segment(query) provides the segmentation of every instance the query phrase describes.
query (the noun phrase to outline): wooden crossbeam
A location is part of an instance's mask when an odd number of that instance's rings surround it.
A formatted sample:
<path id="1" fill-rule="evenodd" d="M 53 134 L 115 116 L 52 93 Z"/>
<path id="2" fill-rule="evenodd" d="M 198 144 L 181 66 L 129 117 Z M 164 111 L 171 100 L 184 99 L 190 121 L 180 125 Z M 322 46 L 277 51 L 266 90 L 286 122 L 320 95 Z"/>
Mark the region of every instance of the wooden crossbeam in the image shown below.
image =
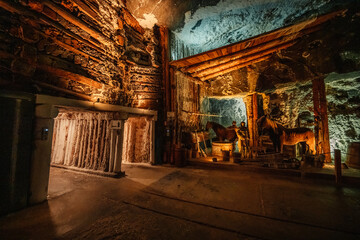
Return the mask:
<path id="1" fill-rule="evenodd" d="M 216 77 L 222 75 L 236 70 L 247 66 L 253 64 L 263 61 L 269 58 L 272 55 L 268 55 L 266 56 L 265 56 L 252 60 L 248 62 L 243 63 L 233 67 L 216 72 L 201 78 L 199 78 L 203 81 L 205 81 Z"/>
<path id="2" fill-rule="evenodd" d="M 291 43 L 282 44 L 266 50 L 264 51 L 255 51 L 257 50 L 251 51 L 256 53 L 249 55 L 245 57 L 237 58 L 239 59 L 232 60 L 233 57 L 228 56 L 226 58 L 231 60 L 226 60 L 225 63 L 218 65 L 213 65 L 213 67 L 208 68 L 201 71 L 196 72 L 191 75 L 194 77 L 206 77 L 206 76 L 219 71 L 233 67 L 252 60 L 257 59 L 260 57 L 264 56 L 289 47 L 295 43 L 293 42 L 289 42 Z"/>
<path id="3" fill-rule="evenodd" d="M 207 82 L 199 80 L 199 78 L 195 78 L 190 75 L 190 74 L 182 72 L 183 71 L 179 71 L 180 75 L 181 74 L 189 80 L 196 84 L 201 85 L 208 87 L 211 85 Z"/>

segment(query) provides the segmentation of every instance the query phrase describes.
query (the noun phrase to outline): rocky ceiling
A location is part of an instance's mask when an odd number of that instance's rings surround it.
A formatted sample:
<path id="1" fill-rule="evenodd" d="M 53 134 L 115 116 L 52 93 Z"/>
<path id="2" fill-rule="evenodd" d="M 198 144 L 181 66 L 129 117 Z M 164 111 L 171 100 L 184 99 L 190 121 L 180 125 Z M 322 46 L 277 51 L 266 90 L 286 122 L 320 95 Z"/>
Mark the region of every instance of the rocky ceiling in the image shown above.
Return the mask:
<path id="1" fill-rule="evenodd" d="M 172 33 L 171 40 L 171 59 L 175 60 L 227 45 L 233 43 L 307 19 L 317 15 L 326 13 L 356 0 L 205 0 L 132 0 L 126 2 L 130 10 L 143 26 L 149 28 L 156 24 L 165 25 L 169 27 Z"/>

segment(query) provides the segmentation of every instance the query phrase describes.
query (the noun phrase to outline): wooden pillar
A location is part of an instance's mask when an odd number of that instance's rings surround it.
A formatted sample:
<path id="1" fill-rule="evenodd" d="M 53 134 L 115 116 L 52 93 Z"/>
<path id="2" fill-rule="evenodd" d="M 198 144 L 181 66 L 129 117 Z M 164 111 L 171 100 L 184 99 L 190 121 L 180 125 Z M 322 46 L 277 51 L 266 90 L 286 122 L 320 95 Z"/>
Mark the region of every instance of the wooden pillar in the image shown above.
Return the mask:
<path id="1" fill-rule="evenodd" d="M 257 129 L 258 110 L 257 93 L 251 93 L 253 94 L 247 96 L 246 99 L 245 104 L 246 102 L 247 115 L 248 127 L 250 138 L 250 146 L 252 150 L 252 157 L 256 153 L 258 136 Z"/>
<path id="2" fill-rule="evenodd" d="M 315 133 L 316 137 L 316 148 L 317 146 L 316 152 L 320 154 L 325 154 L 325 162 L 331 162 L 331 160 L 329 134 L 328 120 L 327 107 L 326 92 L 325 83 L 323 78 L 317 78 L 312 81 L 313 87 L 313 91 L 314 113 L 314 117 L 319 119 L 319 132 Z"/>
<path id="3" fill-rule="evenodd" d="M 174 118 L 172 118 L 171 129 L 170 128 L 171 133 L 171 137 L 170 154 L 170 161 L 173 165 L 175 163 L 174 158 L 174 153 L 176 144 L 177 134 L 177 121 L 176 102 L 176 87 L 175 82 L 174 69 L 170 67 L 169 72 L 170 76 L 169 77 L 169 90 L 170 96 L 169 101 L 170 105 L 170 112 L 174 113 Z"/>
<path id="4" fill-rule="evenodd" d="M 168 28 L 164 27 L 160 27 L 160 39 L 161 53 L 162 59 L 163 79 L 163 87 L 164 95 L 163 99 L 164 103 L 163 102 L 166 111 L 171 111 L 171 105 L 170 100 L 171 92 L 170 94 L 171 84 L 170 79 L 169 58 L 169 32 Z"/>
<path id="5" fill-rule="evenodd" d="M 339 149 L 335 149 L 334 155 L 335 171 L 335 179 L 337 184 L 341 183 L 342 174 L 341 163 L 341 151 Z"/>

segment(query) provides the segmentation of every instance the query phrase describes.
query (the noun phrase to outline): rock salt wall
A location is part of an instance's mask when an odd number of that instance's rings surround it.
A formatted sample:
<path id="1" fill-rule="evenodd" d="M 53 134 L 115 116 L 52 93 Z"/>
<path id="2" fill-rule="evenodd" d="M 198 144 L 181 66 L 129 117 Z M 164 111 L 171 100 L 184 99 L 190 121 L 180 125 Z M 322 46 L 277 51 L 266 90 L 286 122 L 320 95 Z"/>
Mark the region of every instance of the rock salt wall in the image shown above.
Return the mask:
<path id="1" fill-rule="evenodd" d="M 114 104 L 137 107 L 157 109 L 159 100 L 161 96 L 161 85 L 160 52 L 157 40 L 158 29 L 144 30 L 127 9 L 123 1 L 119 0 L 92 0 L 60 1 L 16 0 L 14 1 L 3 1 L 0 10 L 0 85 L 2 89 L 23 91 Z M 142 76 L 141 83 L 151 78 L 144 88 L 138 86 L 137 79 L 131 75 L 135 73 Z M 141 95 L 146 95 L 141 102 L 137 101 Z"/>
<path id="2" fill-rule="evenodd" d="M 198 129 L 199 127 L 201 116 L 197 114 L 200 109 L 200 96 L 202 95 L 201 90 L 201 86 L 200 86 L 192 81 L 185 75 L 178 71 L 177 71 L 175 75 L 176 86 L 177 92 L 177 96 L 176 103 L 177 101 L 178 117 L 179 123 L 183 131 L 190 131 Z"/>
<path id="3" fill-rule="evenodd" d="M 52 147 L 51 162 L 57 164 L 95 170 L 109 171 L 111 127 L 111 120 L 118 120 L 119 116 L 113 112 L 87 112 L 71 111 L 67 110 L 63 111 L 60 108 L 60 112 L 54 121 L 53 140 Z"/>
<path id="4" fill-rule="evenodd" d="M 171 53 L 172 60 L 180 59 L 192 55 L 203 52 L 233 43 L 292 24 L 308 17 L 324 13 L 329 11 L 337 5 L 344 5 L 350 2 L 355 2 L 351 0 L 342 1 L 316 0 L 318 1 L 302 0 L 278 0 L 274 1 L 264 0 L 247 1 L 229 0 L 214 2 L 213 1 L 206 4 L 199 4 L 184 14 L 184 20 L 183 25 L 173 29 L 171 41 L 172 52 Z"/>
<path id="5" fill-rule="evenodd" d="M 295 45 L 272 55 L 270 59 L 253 65 L 249 68 L 243 68 L 212 80 L 208 92 L 211 97 L 236 97 L 249 93 L 252 80 L 248 70 L 254 71 L 258 77 L 255 92 L 267 94 L 270 100 L 269 111 L 275 120 L 288 127 L 294 127 L 298 126 L 313 127 L 313 116 L 312 79 L 325 78 L 328 107 L 330 139 L 331 149 L 339 148 L 342 152 L 344 161 L 349 142 L 359 141 L 359 110 L 360 100 L 358 96 L 359 90 L 360 50 L 360 36 L 358 26 L 360 22 L 359 5 L 358 4 L 350 8 L 345 15 L 337 17 L 327 24 L 319 31 L 303 37 L 297 41 Z"/>
<path id="6" fill-rule="evenodd" d="M 127 163 L 150 163 L 150 149 L 151 143 L 150 145 L 151 137 L 151 119 L 148 117 L 131 117 L 125 122 L 124 129 L 124 134 L 123 149 L 122 162 Z"/>
<path id="7" fill-rule="evenodd" d="M 325 79 L 328 108 L 329 129 L 331 152 L 335 149 L 340 149 L 342 153 L 343 162 L 346 158 L 346 154 L 348 149 L 349 143 L 360 141 L 360 101 L 359 97 L 360 87 L 360 72 L 353 72 L 345 74 L 331 74 Z M 272 118 L 287 127 L 295 127 L 299 126 L 313 128 L 313 114 L 312 85 L 310 81 L 306 83 L 283 87 L 278 86 L 276 90 L 268 94 L 270 97 L 270 114 Z"/>
<path id="8" fill-rule="evenodd" d="M 231 126 L 233 121 L 236 121 L 238 126 L 243 121 L 247 124 L 247 120 L 246 109 L 245 104 L 242 98 L 221 99 L 211 98 L 206 98 L 202 101 L 201 108 L 201 112 L 208 114 L 215 115 L 219 115 L 219 117 L 206 117 L 206 116 L 202 118 L 202 125 L 205 126 L 207 121 L 211 121 L 216 122 L 226 127 Z"/>

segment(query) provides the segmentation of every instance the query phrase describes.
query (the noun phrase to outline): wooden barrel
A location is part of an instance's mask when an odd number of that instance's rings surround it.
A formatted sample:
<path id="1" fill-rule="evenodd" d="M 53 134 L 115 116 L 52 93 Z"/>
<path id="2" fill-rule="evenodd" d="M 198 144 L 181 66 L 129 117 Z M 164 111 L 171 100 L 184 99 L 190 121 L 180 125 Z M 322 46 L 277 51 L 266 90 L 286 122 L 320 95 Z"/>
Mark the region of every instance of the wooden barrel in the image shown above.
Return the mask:
<path id="1" fill-rule="evenodd" d="M 186 161 L 186 156 L 185 149 L 183 148 L 175 148 L 174 151 L 174 158 L 175 166 L 180 167 L 184 166 Z"/>
<path id="2" fill-rule="evenodd" d="M 229 158 L 233 150 L 233 144 L 229 142 L 212 142 L 212 155 L 215 156 L 223 157 L 223 151 L 228 151 L 229 153 Z"/>
<path id="3" fill-rule="evenodd" d="M 223 161 L 229 161 L 230 159 L 230 151 L 225 151 L 227 150 L 223 151 L 225 150 L 222 151 L 223 155 Z"/>
<path id="4" fill-rule="evenodd" d="M 356 168 L 360 169 L 360 142 L 351 142 L 348 147 L 347 158 L 346 162 L 348 166 L 355 168 Z"/>
<path id="5" fill-rule="evenodd" d="M 242 161 L 241 157 L 241 153 L 237 152 L 233 152 L 233 159 L 234 163 L 240 163 Z"/>

